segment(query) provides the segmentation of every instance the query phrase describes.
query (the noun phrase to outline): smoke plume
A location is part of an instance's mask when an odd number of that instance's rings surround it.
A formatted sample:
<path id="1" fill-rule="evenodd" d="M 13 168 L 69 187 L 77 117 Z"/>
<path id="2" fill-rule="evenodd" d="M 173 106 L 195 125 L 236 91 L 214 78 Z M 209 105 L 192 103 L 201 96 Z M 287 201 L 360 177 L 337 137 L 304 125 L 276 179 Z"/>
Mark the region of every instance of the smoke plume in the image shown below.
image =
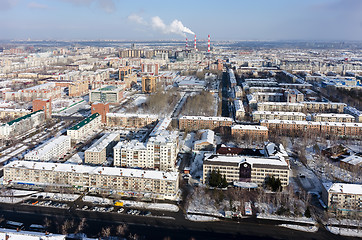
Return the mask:
<path id="1" fill-rule="evenodd" d="M 174 20 L 169 24 L 165 24 L 163 20 L 158 16 L 156 16 L 152 17 L 150 22 L 149 23 L 143 19 L 143 17 L 136 14 L 131 14 L 128 18 L 129 21 L 134 22 L 141 25 L 149 26 L 153 29 L 160 32 L 164 34 L 176 34 L 185 37 L 187 33 L 188 34 L 195 34 L 192 30 L 184 26 L 182 22 L 176 19 Z"/>

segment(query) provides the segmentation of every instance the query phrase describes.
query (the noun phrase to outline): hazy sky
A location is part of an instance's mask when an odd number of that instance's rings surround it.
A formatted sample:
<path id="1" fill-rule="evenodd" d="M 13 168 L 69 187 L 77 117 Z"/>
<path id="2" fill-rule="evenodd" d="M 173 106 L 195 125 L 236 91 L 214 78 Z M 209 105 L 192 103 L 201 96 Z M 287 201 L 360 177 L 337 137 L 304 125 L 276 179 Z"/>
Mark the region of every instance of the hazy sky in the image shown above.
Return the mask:
<path id="1" fill-rule="evenodd" d="M 181 1 L 169 0 L 54 0 L 0 0 L 0 39 L 110 39 L 129 40 L 184 39 L 183 31 L 196 33 L 199 38 L 206 39 L 209 33 L 214 40 L 362 40 L 362 0 L 217 0 L 185 0 Z M 193 38 L 193 34 L 187 34 L 187 38 Z"/>

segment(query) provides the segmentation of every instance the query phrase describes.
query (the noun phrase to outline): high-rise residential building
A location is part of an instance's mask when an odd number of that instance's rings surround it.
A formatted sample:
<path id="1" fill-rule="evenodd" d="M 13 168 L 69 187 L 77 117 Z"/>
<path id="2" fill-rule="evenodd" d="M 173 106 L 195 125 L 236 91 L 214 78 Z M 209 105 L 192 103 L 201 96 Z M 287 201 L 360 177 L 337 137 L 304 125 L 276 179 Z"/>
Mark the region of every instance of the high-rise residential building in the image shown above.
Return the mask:
<path id="1" fill-rule="evenodd" d="M 91 107 L 91 114 L 98 113 L 101 115 L 102 123 L 106 124 L 107 122 L 107 118 L 106 116 L 108 112 L 109 114 L 109 103 L 103 103 L 95 102 L 97 103 L 93 103 Z"/>
<path id="2" fill-rule="evenodd" d="M 146 76 L 142 77 L 142 92 L 145 93 L 151 93 L 156 91 L 156 77 L 152 76 Z"/>
<path id="3" fill-rule="evenodd" d="M 36 99 L 34 100 L 33 101 L 33 112 L 40 111 L 38 110 L 43 110 L 45 115 L 46 120 L 51 118 L 52 110 L 51 103 L 51 99 Z"/>

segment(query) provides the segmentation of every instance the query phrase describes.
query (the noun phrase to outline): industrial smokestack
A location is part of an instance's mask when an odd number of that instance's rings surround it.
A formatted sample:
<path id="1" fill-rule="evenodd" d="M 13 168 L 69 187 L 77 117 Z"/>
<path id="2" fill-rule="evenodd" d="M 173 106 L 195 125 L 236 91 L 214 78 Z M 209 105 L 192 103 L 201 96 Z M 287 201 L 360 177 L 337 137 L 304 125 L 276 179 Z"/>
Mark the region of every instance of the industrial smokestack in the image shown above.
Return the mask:
<path id="1" fill-rule="evenodd" d="M 194 43 L 194 50 L 197 51 L 196 39 L 196 35 L 195 34 Z"/>
<path id="2" fill-rule="evenodd" d="M 208 35 L 208 52 L 210 52 L 210 35 Z"/>
<path id="3" fill-rule="evenodd" d="M 188 50 L 188 39 L 186 37 L 186 42 L 185 49 Z"/>

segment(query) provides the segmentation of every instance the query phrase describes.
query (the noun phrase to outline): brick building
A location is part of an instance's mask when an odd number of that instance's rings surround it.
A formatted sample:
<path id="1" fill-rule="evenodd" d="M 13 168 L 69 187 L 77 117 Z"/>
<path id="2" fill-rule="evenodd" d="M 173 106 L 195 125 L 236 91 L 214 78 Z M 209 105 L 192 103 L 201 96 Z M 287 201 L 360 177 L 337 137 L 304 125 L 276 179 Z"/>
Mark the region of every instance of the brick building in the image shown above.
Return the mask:
<path id="1" fill-rule="evenodd" d="M 33 112 L 40 111 L 38 110 L 43 110 L 45 115 L 45 118 L 50 120 L 52 112 L 51 99 L 36 99 L 34 100 L 33 101 Z"/>

